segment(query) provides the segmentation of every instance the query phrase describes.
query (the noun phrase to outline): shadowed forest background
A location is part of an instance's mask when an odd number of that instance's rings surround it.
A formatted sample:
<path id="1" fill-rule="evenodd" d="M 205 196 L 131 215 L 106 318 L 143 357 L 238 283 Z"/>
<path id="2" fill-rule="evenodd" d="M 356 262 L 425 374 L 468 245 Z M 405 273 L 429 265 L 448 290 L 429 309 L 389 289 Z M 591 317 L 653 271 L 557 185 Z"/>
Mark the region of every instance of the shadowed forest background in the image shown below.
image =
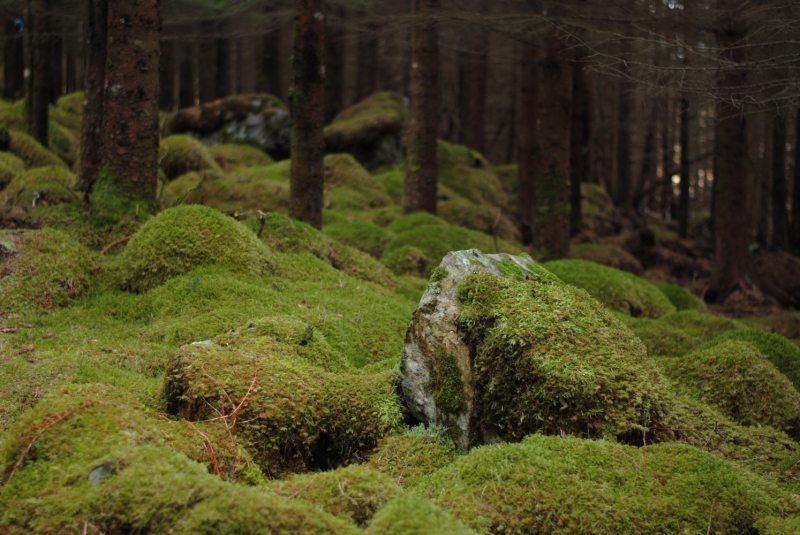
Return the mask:
<path id="1" fill-rule="evenodd" d="M 0 533 L 368 533 L 372 534 L 695 533 L 780 535 L 800 533 L 800 42 L 800 8 L 789 2 L 630 0 L 519 1 L 515 0 L 0 0 Z"/>

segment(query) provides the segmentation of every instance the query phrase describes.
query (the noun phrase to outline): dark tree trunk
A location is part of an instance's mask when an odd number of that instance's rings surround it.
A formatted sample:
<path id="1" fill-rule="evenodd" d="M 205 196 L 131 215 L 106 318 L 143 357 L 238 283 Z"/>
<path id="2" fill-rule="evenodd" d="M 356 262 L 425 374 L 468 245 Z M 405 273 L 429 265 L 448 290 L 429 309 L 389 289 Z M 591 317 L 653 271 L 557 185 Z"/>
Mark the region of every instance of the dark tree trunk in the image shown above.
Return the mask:
<path id="1" fill-rule="evenodd" d="M 486 150 L 486 110 L 487 88 L 489 41 L 485 35 L 481 34 L 469 38 L 474 43 L 469 52 L 460 54 L 459 90 L 460 125 L 459 139 L 461 143 L 466 145 L 481 153 Z"/>
<path id="2" fill-rule="evenodd" d="M 102 143 L 104 138 L 103 133 L 104 85 L 105 81 L 108 38 L 107 30 L 108 14 L 108 0 L 89 0 L 86 30 L 85 62 L 85 89 L 84 112 L 82 128 L 81 153 L 79 188 L 84 196 L 84 201 L 87 205 L 100 168 Z"/>
<path id="3" fill-rule="evenodd" d="M 654 176 L 655 172 L 656 146 L 657 110 L 654 109 L 647 123 L 640 178 L 636 190 L 636 194 L 633 205 L 638 214 L 646 204 L 647 208 L 652 208 L 652 186 L 655 181 Z"/>
<path id="4" fill-rule="evenodd" d="M 672 99 L 668 99 L 664 107 L 662 121 L 662 133 L 661 137 L 662 147 L 662 173 L 661 204 L 660 208 L 661 212 L 665 218 L 673 215 L 673 209 L 674 199 L 672 178 L 674 169 L 674 154 L 673 131 L 672 127 L 674 123 L 670 103 Z"/>
<path id="5" fill-rule="evenodd" d="M 792 194 L 792 230 L 793 250 L 794 254 L 800 256 L 800 109 L 797 113 L 796 128 L 795 155 L 795 161 Z"/>
<path id="6" fill-rule="evenodd" d="M 362 28 L 358 35 L 357 52 L 357 60 L 358 64 L 357 73 L 357 100 L 360 101 L 372 94 L 378 91 L 379 59 L 379 45 L 376 33 L 376 29 L 374 25 L 368 25 L 367 28 Z"/>
<path id="7" fill-rule="evenodd" d="M 50 59 L 49 68 L 50 73 L 48 85 L 49 89 L 49 102 L 54 105 L 63 94 L 63 72 L 62 65 L 63 43 L 61 36 L 54 33 L 55 29 L 53 23 L 52 17 L 48 14 L 48 33 L 51 34 L 47 39 L 47 48 Z M 47 8 L 51 9 L 50 4 Z"/>
<path id="8" fill-rule="evenodd" d="M 626 210 L 630 204 L 630 187 L 631 183 L 630 176 L 630 129 L 632 101 L 632 84 L 625 78 L 627 74 L 627 67 L 623 72 L 623 78 L 620 82 L 619 87 L 618 132 L 617 163 L 617 178 L 614 182 L 613 195 L 616 205 Z"/>
<path id="9" fill-rule="evenodd" d="M 281 46 L 281 27 L 280 23 L 276 21 L 274 25 L 263 38 L 262 75 L 262 90 L 279 97 L 282 93 L 281 62 L 280 52 Z"/>
<path id="10" fill-rule="evenodd" d="M 32 68 L 33 86 L 30 121 L 27 132 L 45 147 L 49 146 L 49 109 L 51 93 L 52 73 L 52 50 L 50 41 L 51 27 L 49 0 L 35 0 L 33 22 L 34 31 L 32 53 Z"/>
<path id="11" fill-rule="evenodd" d="M 689 133 L 690 121 L 689 102 L 685 96 L 681 98 L 680 133 L 681 158 L 680 179 L 680 183 L 679 187 L 680 193 L 678 212 L 679 232 L 679 236 L 685 240 L 688 236 L 689 223 L 690 215 L 690 190 L 691 164 L 689 156 Z"/>
<path id="12" fill-rule="evenodd" d="M 215 22 L 210 20 L 204 20 L 199 23 L 200 40 L 198 44 L 200 57 L 202 62 L 202 67 L 198 71 L 199 81 L 198 96 L 200 103 L 206 103 L 215 100 L 217 96 L 217 67 L 218 63 L 217 52 L 217 42 L 215 36 L 217 29 Z"/>
<path id="13" fill-rule="evenodd" d="M 106 87 L 104 95 L 104 142 L 102 147 L 101 174 L 119 201 L 131 207 L 137 203 L 144 203 L 143 209 L 151 209 L 155 199 L 158 166 L 159 128 L 158 104 L 159 100 L 159 60 L 160 50 L 159 35 L 161 28 L 159 0 L 109 0 Z"/>
<path id="14" fill-rule="evenodd" d="M 179 69 L 180 84 L 179 97 L 179 108 L 191 107 L 195 104 L 194 85 L 193 58 L 191 52 L 191 47 L 184 44 L 183 45 L 178 56 L 180 58 Z"/>
<path id="15" fill-rule="evenodd" d="M 328 20 L 325 30 L 325 100 L 325 123 L 329 123 L 341 109 L 344 101 L 344 57 L 345 37 L 343 25 L 344 9 L 339 7 L 336 12 L 336 18 Z"/>
<path id="16" fill-rule="evenodd" d="M 789 223 L 786 207 L 788 195 L 786 180 L 786 122 L 783 115 L 777 114 L 773 123 L 773 169 L 772 176 L 773 180 L 772 195 L 772 249 L 785 251 L 789 249 Z"/>
<path id="17" fill-rule="evenodd" d="M 175 40 L 163 40 L 161 43 L 160 64 L 159 68 L 160 76 L 160 95 L 159 106 L 162 111 L 174 111 L 177 103 L 173 99 L 173 74 L 176 68 L 176 52 L 177 44 Z"/>
<path id="18" fill-rule="evenodd" d="M 23 13 L 23 28 L 24 26 L 23 41 L 24 73 L 24 86 L 23 91 L 25 107 L 25 112 L 24 116 L 26 128 L 30 134 L 32 132 L 34 92 L 34 42 L 33 37 L 34 31 L 33 3 L 28 0 L 28 4 Z"/>
<path id="19" fill-rule="evenodd" d="M 325 88 L 324 42 L 325 32 L 325 0 L 296 0 L 295 7 L 294 52 L 294 76 L 290 102 L 293 120 L 291 147 L 291 175 L 289 216 L 318 228 L 322 225 L 323 190 L 324 184 L 324 136 L 323 131 Z"/>
<path id="20" fill-rule="evenodd" d="M 572 114 L 573 73 L 572 54 L 566 42 L 566 36 L 558 31 L 548 35 L 542 67 L 541 98 L 539 115 L 541 123 L 540 141 L 541 145 L 541 172 L 537 182 L 534 227 L 534 244 L 549 258 L 569 258 L 570 218 L 570 146 Z"/>
<path id="21" fill-rule="evenodd" d="M 732 64 L 720 78 L 717 85 L 719 93 L 716 108 L 716 123 L 715 186 L 716 190 L 715 223 L 715 240 L 716 270 L 710 287 L 704 296 L 708 302 L 724 302 L 733 291 L 746 286 L 750 273 L 751 265 L 749 252 L 747 202 L 747 138 L 740 89 L 746 82 L 746 73 L 743 67 L 735 67 L 745 61 L 745 49 L 739 45 L 747 35 L 740 22 L 736 22 L 717 31 L 717 44 L 722 50 L 722 57 Z M 725 4 L 727 0 L 718 0 L 718 4 Z"/>
<path id="22" fill-rule="evenodd" d="M 438 170 L 437 143 L 439 88 L 439 37 L 437 25 L 432 19 L 432 12 L 438 8 L 439 0 L 411 0 L 411 13 L 425 20 L 411 28 L 411 39 L 410 108 L 408 118 L 408 139 L 407 172 L 404 185 L 405 197 L 404 212 L 410 213 L 423 211 L 436 214 L 437 210 L 437 186 Z"/>
<path id="23" fill-rule="evenodd" d="M 519 140 L 517 135 L 519 96 L 520 91 L 518 74 L 519 66 L 513 66 L 512 71 L 511 78 L 508 90 L 509 107 L 508 114 L 509 120 L 508 135 L 505 158 L 505 163 L 519 162 Z"/>
<path id="24" fill-rule="evenodd" d="M 25 63 L 23 49 L 23 38 L 18 25 L 12 20 L 7 20 L 5 26 L 6 42 L 4 52 L 4 98 L 12 100 L 17 100 L 23 97 L 24 93 L 24 73 Z"/>
<path id="25" fill-rule="evenodd" d="M 232 73 L 230 67 L 230 43 L 229 39 L 223 36 L 223 24 L 219 22 L 217 26 L 216 51 L 216 66 L 215 99 L 227 97 L 230 93 Z"/>
<path id="26" fill-rule="evenodd" d="M 570 225 L 571 235 L 580 232 L 582 225 L 582 209 L 581 184 L 590 180 L 590 143 L 591 133 L 590 106 L 591 94 L 583 67 L 582 62 L 576 62 L 573 74 L 572 112 L 571 131 L 570 154 L 571 159 L 570 164 L 571 189 L 570 202 Z"/>
<path id="27" fill-rule="evenodd" d="M 540 160 L 538 133 L 540 70 L 538 59 L 538 48 L 530 43 L 524 47 L 522 58 L 522 69 L 520 99 L 521 114 L 519 140 L 519 177 L 518 181 L 519 201 L 519 211 L 523 243 L 527 245 L 533 242 L 535 195 Z"/>

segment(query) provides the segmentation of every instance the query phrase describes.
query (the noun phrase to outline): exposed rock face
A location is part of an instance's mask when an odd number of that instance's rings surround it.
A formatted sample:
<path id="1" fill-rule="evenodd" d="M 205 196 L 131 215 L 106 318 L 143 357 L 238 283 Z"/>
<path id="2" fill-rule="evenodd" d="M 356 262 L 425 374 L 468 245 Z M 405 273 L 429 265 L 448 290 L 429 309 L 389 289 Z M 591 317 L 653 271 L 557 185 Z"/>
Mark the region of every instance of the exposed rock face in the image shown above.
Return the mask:
<path id="1" fill-rule="evenodd" d="M 245 143 L 256 146 L 276 160 L 286 159 L 290 156 L 291 134 L 291 117 L 286 107 L 277 97 L 267 94 L 250 94 L 233 96 L 181 110 L 172 119 L 165 129 L 165 135 L 184 134 L 200 139 L 204 144 L 212 146 L 230 142 Z"/>
<path id="2" fill-rule="evenodd" d="M 435 423 L 447 426 L 457 446 L 464 452 L 468 449 L 471 435 L 470 418 L 473 408 L 472 360 L 469 346 L 461 338 L 458 327 L 460 307 L 458 296 L 458 285 L 474 273 L 481 271 L 500 277 L 505 276 L 498 266 L 505 261 L 516 265 L 528 276 L 536 276 L 528 270 L 534 263 L 531 259 L 504 254 L 486 255 L 475 249 L 448 253 L 432 276 L 432 281 L 419 303 L 407 332 L 402 358 L 402 388 L 407 405 L 415 417 L 426 423 Z M 464 390 L 460 397 L 457 391 L 459 387 L 452 374 L 458 370 Z M 483 434 L 487 442 L 495 441 L 491 432 Z"/>

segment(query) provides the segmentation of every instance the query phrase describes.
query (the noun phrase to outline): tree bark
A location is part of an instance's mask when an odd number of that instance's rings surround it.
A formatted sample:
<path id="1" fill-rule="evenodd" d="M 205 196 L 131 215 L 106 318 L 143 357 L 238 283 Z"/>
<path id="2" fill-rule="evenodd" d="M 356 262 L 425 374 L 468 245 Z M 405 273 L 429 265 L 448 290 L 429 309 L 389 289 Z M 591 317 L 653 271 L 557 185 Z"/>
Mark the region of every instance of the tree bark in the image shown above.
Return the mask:
<path id="1" fill-rule="evenodd" d="M 23 76 L 25 67 L 23 49 L 23 37 L 17 24 L 12 20 L 7 20 L 5 24 L 5 30 L 6 42 L 4 50 L 4 98 L 11 100 L 17 100 L 23 96 L 24 92 L 24 78 Z"/>
<path id="2" fill-rule="evenodd" d="M 689 200 L 690 191 L 691 165 L 689 155 L 689 133 L 690 121 L 689 102 L 687 96 L 682 96 L 681 101 L 680 130 L 681 161 L 679 189 L 680 193 L 678 210 L 679 236 L 685 240 L 688 236 L 689 223 L 690 215 L 690 198 Z"/>
<path id="3" fill-rule="evenodd" d="M 108 37 L 107 31 L 108 11 L 108 0 L 89 0 L 86 33 L 85 93 L 82 131 L 79 188 L 84 197 L 84 202 L 87 206 L 100 168 L 101 147 L 103 140 L 103 128 L 104 90 Z"/>
<path id="4" fill-rule="evenodd" d="M 674 195 L 672 179 L 674 172 L 674 137 L 673 133 L 674 115 L 672 111 L 673 107 L 671 103 L 673 99 L 668 98 L 664 106 L 662 120 L 662 133 L 661 137 L 662 147 L 662 183 L 661 212 L 666 219 L 675 216 L 674 203 Z"/>
<path id="5" fill-rule="evenodd" d="M 24 79 L 23 94 L 25 106 L 24 116 L 26 128 L 30 134 L 32 130 L 33 116 L 34 86 L 33 87 L 34 78 L 34 43 L 33 38 L 34 28 L 33 3 L 29 0 L 27 6 L 23 11 L 23 24 L 24 30 L 23 37 Z"/>
<path id="6" fill-rule="evenodd" d="M 54 105 L 63 94 L 63 74 L 62 64 L 63 42 L 60 35 L 56 31 L 56 27 L 52 17 L 48 12 L 47 16 L 48 22 L 48 35 L 46 39 L 47 52 L 50 59 L 49 64 L 48 89 L 49 87 L 49 102 Z M 50 0 L 48 0 L 48 11 L 53 8 Z"/>
<path id="7" fill-rule="evenodd" d="M 106 83 L 104 95 L 104 127 L 100 174 L 105 185 L 113 189 L 117 201 L 130 208 L 143 202 L 145 209 L 153 208 L 156 193 L 159 140 L 159 61 L 160 51 L 159 34 L 161 29 L 160 0 L 108 0 L 108 33 Z"/>
<path id="8" fill-rule="evenodd" d="M 191 46 L 183 42 L 179 49 L 178 58 L 180 58 L 177 66 L 179 70 L 179 108 L 191 107 L 195 104 L 194 83 L 193 60 Z"/>
<path id="9" fill-rule="evenodd" d="M 33 27 L 35 31 L 32 40 L 31 75 L 33 79 L 31 99 L 30 123 L 27 125 L 29 134 L 47 148 L 49 142 L 49 115 L 50 95 L 52 76 L 51 67 L 52 53 L 50 42 L 51 25 L 49 12 L 50 8 L 48 0 L 34 0 Z"/>
<path id="10" fill-rule="evenodd" d="M 541 172 L 536 188 L 534 231 L 534 244 L 549 258 L 569 258 L 570 218 L 570 149 L 572 114 L 573 75 L 572 54 L 566 42 L 566 36 L 559 31 L 555 31 L 548 36 L 542 68 L 541 98 L 539 115 L 541 122 L 540 142 L 541 146 Z"/>
<path id="11" fill-rule="evenodd" d="M 226 97 L 230 94 L 231 80 L 230 57 L 230 42 L 228 38 L 223 36 L 224 27 L 222 22 L 217 24 L 216 53 L 216 69 L 215 92 L 215 98 L 218 99 Z"/>
<path id="12" fill-rule="evenodd" d="M 582 63 L 580 61 L 575 64 L 573 75 L 572 113 L 570 151 L 570 176 L 571 183 L 570 206 L 570 230 L 573 235 L 579 232 L 582 228 L 582 208 L 581 183 L 589 181 L 590 167 L 590 154 L 591 122 L 590 107 L 591 93 L 586 78 Z"/>
<path id="13" fill-rule="evenodd" d="M 795 161 L 792 194 L 792 232 L 793 250 L 794 254 L 800 256 L 800 110 L 798 110 L 796 122 Z"/>
<path id="14" fill-rule="evenodd" d="M 438 7 L 440 0 L 411 0 L 411 14 L 425 20 L 412 27 L 411 35 L 410 107 L 408 117 L 408 131 L 407 172 L 404 185 L 405 196 L 404 213 L 410 213 L 423 211 L 436 214 L 437 210 L 438 144 L 437 140 L 439 88 L 439 37 L 437 25 L 432 19 L 433 13 Z"/>
<path id="15" fill-rule="evenodd" d="M 371 24 L 359 31 L 357 47 L 357 84 L 356 88 L 357 96 L 359 102 L 377 91 L 378 91 L 379 59 L 379 45 L 375 26 Z"/>
<path id="16" fill-rule="evenodd" d="M 344 8 L 336 9 L 335 19 L 329 17 L 325 30 L 325 108 L 325 123 L 331 122 L 341 109 L 344 101 L 344 71 L 345 35 L 343 26 L 344 14 Z"/>
<path id="17" fill-rule="evenodd" d="M 318 228 L 322 225 L 323 190 L 324 184 L 324 141 L 323 126 L 325 99 L 324 76 L 325 0 L 296 0 L 295 7 L 294 52 L 294 76 L 290 99 L 293 121 L 291 147 L 291 174 L 289 216 Z"/>
<path id="18" fill-rule="evenodd" d="M 173 100 L 172 82 L 174 73 L 176 66 L 176 41 L 172 40 L 166 40 L 161 42 L 160 67 L 159 65 L 160 80 L 160 93 L 159 106 L 161 110 L 169 112 L 174 110 L 175 104 Z"/>
<path id="19" fill-rule="evenodd" d="M 773 180 L 772 195 L 772 249 L 784 251 L 789 250 L 789 223 L 786 207 L 788 195 L 786 180 L 786 122 L 783 115 L 777 113 L 773 123 L 773 158 L 772 165 L 773 169 L 772 176 Z"/>
<path id="20" fill-rule="evenodd" d="M 717 264 L 711 284 L 705 295 L 706 301 L 719 303 L 723 302 L 737 289 L 745 287 L 752 268 L 749 252 L 747 204 L 747 143 L 745 117 L 741 108 L 742 102 L 739 88 L 746 83 L 746 72 L 741 65 L 745 59 L 745 49 L 739 46 L 746 36 L 746 31 L 739 20 L 725 25 L 716 31 L 718 45 L 722 50 L 721 55 L 729 64 L 717 83 L 718 97 L 716 106 L 715 147 L 715 253 Z M 723 8 L 726 0 L 718 0 L 718 5 Z"/>
<path id="21" fill-rule="evenodd" d="M 459 136 L 460 142 L 481 153 L 486 150 L 486 111 L 488 64 L 489 42 L 485 34 L 479 34 L 469 38 L 473 43 L 469 51 L 459 55 L 459 88 L 459 106 L 461 114 L 459 125 L 460 129 Z"/>
<path id="22" fill-rule="evenodd" d="M 217 49 L 215 35 L 217 30 L 215 22 L 211 20 L 204 20 L 199 23 L 199 32 L 201 37 L 198 44 L 200 57 L 202 62 L 202 67 L 198 71 L 199 80 L 198 97 L 201 104 L 213 101 L 217 96 L 217 74 L 216 70 L 218 61 L 217 56 Z"/>
<path id="23" fill-rule="evenodd" d="M 540 157 L 538 135 L 540 68 L 538 60 L 538 47 L 532 44 L 524 46 L 522 57 L 522 69 L 520 99 L 521 117 L 519 139 L 519 177 L 518 181 L 520 222 L 523 243 L 527 245 L 533 242 L 534 212 L 536 197 L 535 193 L 539 168 L 538 167 Z"/>
<path id="24" fill-rule="evenodd" d="M 281 25 L 277 20 L 263 39 L 262 74 L 262 90 L 279 97 L 282 93 L 281 64 L 280 52 L 281 40 Z"/>
<path id="25" fill-rule="evenodd" d="M 617 164 L 617 178 L 614 182 L 613 197 L 618 207 L 625 209 L 630 206 L 630 188 L 631 184 L 630 175 L 630 128 L 633 91 L 632 85 L 627 79 L 628 69 L 626 65 L 623 69 L 623 77 L 620 81 L 619 90 L 618 131 Z"/>

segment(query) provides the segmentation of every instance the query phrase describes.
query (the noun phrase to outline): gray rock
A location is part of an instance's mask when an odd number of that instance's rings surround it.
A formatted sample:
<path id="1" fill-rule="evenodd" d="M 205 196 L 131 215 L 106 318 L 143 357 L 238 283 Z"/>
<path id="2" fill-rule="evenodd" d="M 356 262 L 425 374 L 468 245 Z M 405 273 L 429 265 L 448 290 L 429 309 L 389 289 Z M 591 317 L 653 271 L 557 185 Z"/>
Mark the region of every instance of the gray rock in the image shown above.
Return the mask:
<path id="1" fill-rule="evenodd" d="M 401 384 L 406 403 L 413 415 L 426 424 L 438 424 L 446 427 L 457 446 L 465 453 L 477 436 L 483 444 L 500 441 L 490 430 L 475 428 L 471 418 L 474 408 L 472 382 L 472 358 L 469 346 L 463 342 L 458 332 L 459 302 L 457 293 L 459 284 L 472 274 L 481 271 L 501 277 L 505 276 L 498 266 L 505 261 L 515 264 L 526 277 L 537 278 L 528 268 L 536 264 L 531 259 L 507 254 L 484 254 L 476 249 L 448 253 L 442 261 L 413 315 L 411 323 L 407 331 L 402 357 Z M 463 387 L 463 399 L 459 395 L 442 398 L 440 384 L 449 380 L 456 383 L 456 388 Z M 462 385 L 457 385 L 458 377 L 453 377 L 456 366 Z"/>

